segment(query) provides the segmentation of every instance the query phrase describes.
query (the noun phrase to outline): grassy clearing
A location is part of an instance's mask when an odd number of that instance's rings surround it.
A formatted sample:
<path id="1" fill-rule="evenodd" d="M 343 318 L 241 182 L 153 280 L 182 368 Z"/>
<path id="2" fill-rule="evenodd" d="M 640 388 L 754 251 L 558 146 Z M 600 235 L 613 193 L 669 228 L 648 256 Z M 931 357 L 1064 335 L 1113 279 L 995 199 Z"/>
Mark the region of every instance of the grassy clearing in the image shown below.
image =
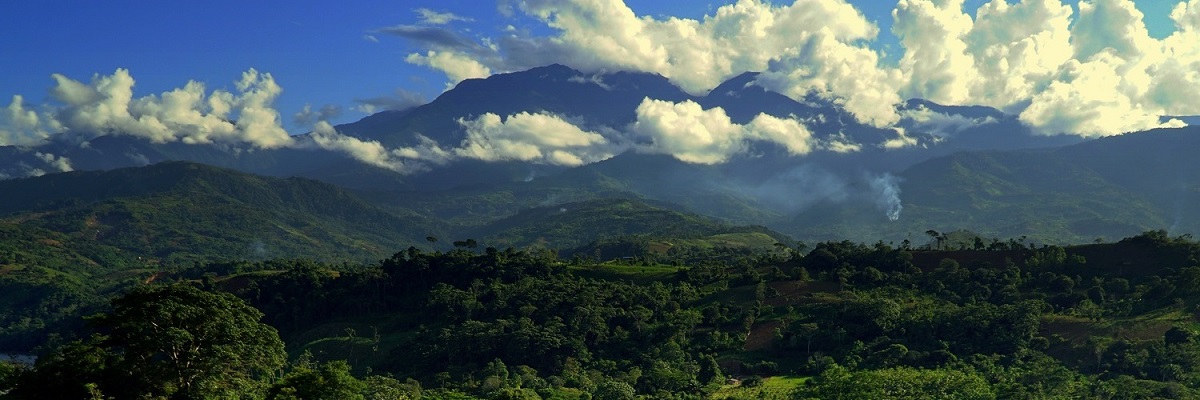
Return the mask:
<path id="1" fill-rule="evenodd" d="M 1047 315 L 1042 318 L 1043 335 L 1056 335 L 1078 345 L 1084 343 L 1093 336 L 1111 337 L 1134 341 L 1149 340 L 1159 340 L 1167 330 L 1176 325 L 1190 326 L 1194 329 L 1198 326 L 1194 314 L 1172 307 L 1168 307 L 1129 318 L 1094 320 L 1077 316 L 1063 315 Z"/>
<path id="2" fill-rule="evenodd" d="M 410 331 L 392 331 L 380 328 L 381 324 L 373 324 L 351 321 L 337 321 L 324 324 L 296 335 L 286 342 L 303 344 L 289 349 L 289 357 L 293 359 L 305 352 L 309 352 L 318 360 L 347 360 L 356 371 L 362 372 L 366 368 L 376 366 L 386 361 L 389 354 L 395 349 L 411 341 L 415 333 Z M 385 320 L 383 324 L 390 323 Z"/>
<path id="3" fill-rule="evenodd" d="M 795 391 L 807 382 L 810 377 L 790 376 L 778 376 L 765 378 L 760 386 L 750 387 L 739 385 L 725 385 L 711 395 L 710 399 L 721 400 L 757 399 L 776 400 L 790 399 Z"/>
<path id="4" fill-rule="evenodd" d="M 757 251 L 774 251 L 777 240 L 764 233 L 758 232 L 747 232 L 743 233 L 726 233 L 693 239 L 675 239 L 668 241 L 651 242 L 665 247 L 659 252 L 664 253 L 672 247 L 678 247 L 704 249 L 711 249 L 720 247 L 735 248 L 748 248 Z"/>
<path id="5" fill-rule="evenodd" d="M 571 272 L 579 276 L 597 279 L 622 280 L 632 280 L 638 282 L 665 281 L 674 278 L 680 268 L 672 265 L 653 265 L 633 264 L 621 261 L 611 261 L 603 264 L 583 267 L 573 267 Z"/>

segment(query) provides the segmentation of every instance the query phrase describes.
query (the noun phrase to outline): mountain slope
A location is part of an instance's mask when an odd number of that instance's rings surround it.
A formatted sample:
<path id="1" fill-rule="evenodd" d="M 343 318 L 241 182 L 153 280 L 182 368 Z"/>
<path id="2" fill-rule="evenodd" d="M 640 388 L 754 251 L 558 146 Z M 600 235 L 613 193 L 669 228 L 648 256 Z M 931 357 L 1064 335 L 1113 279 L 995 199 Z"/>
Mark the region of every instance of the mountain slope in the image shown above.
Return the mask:
<path id="1" fill-rule="evenodd" d="M 637 236 L 656 238 L 692 239 L 726 233 L 761 233 L 767 248 L 777 242 L 790 242 L 782 235 L 762 228 L 744 227 L 732 227 L 707 217 L 675 210 L 672 205 L 625 198 L 616 198 L 567 203 L 550 206 L 532 208 L 473 230 L 472 236 L 482 238 L 484 244 L 500 247 L 509 246 L 522 247 L 537 245 L 553 249 L 564 249 L 578 247 L 597 240 Z"/>
<path id="2" fill-rule="evenodd" d="M 1200 232 L 1200 213 L 1193 206 L 1200 197 L 1200 163 L 1188 153 L 1200 146 L 1200 126 L 1129 134 L 1101 139 L 1055 149 L 1014 151 L 966 152 L 928 160 L 900 173 L 904 209 L 900 221 L 892 222 L 861 216 L 871 214 L 870 201 L 823 206 L 799 216 L 781 231 L 792 233 L 802 230 L 816 233 L 818 237 L 842 236 L 869 239 L 893 239 L 906 237 L 932 229 L 942 231 L 965 229 L 996 237 L 1028 236 L 1049 243 L 1082 243 L 1100 237 L 1109 238 L 1131 236 L 1147 230 L 1166 229 L 1175 234 Z"/>
<path id="3" fill-rule="evenodd" d="M 695 101 L 707 109 L 721 107 L 734 123 L 745 124 L 761 113 L 802 121 L 820 142 L 819 149 L 836 142 L 859 150 L 847 152 L 820 150 L 798 158 L 779 147 L 761 142 L 745 144 L 748 150 L 724 170 L 788 169 L 814 161 L 829 170 L 862 169 L 873 171 L 896 171 L 925 159 L 958 150 L 1038 147 L 1062 142 L 1035 136 L 1013 118 L 987 107 L 947 107 L 917 100 L 900 106 L 902 137 L 897 130 L 864 125 L 836 103 L 813 94 L 797 101 L 754 84 L 758 75 L 750 72 L 731 78 L 703 96 L 691 96 L 660 75 L 630 72 L 584 73 L 559 64 L 465 81 L 427 104 L 407 110 L 382 112 L 336 128 L 341 133 L 381 144 L 385 151 L 434 141 L 445 150 L 459 146 L 466 135 L 463 123 L 489 113 L 505 118 L 518 113 L 549 113 L 587 130 L 602 132 L 613 142 L 626 142 L 627 127 L 637 119 L 636 109 L 646 98 L 672 102 Z M 88 134 L 80 132 L 52 139 L 34 148 L 0 147 L 0 179 L 41 174 L 61 170 L 67 161 L 77 171 L 139 166 L 169 160 L 191 161 L 269 176 L 303 176 L 347 187 L 365 189 L 386 188 L 417 191 L 438 191 L 473 185 L 520 181 L 531 175 L 545 175 L 564 171 L 565 167 L 510 161 L 488 162 L 462 158 L 445 163 L 430 163 L 427 170 L 405 175 L 356 160 L 342 151 L 324 150 L 318 146 L 301 144 L 294 148 L 253 149 L 233 144 L 218 145 L 152 142 L 129 135 L 111 134 L 82 141 Z M 885 149 L 883 144 L 890 140 L 910 140 L 917 144 L 904 149 Z M 296 137 L 297 143 L 308 143 L 305 137 Z"/>
<path id="4" fill-rule="evenodd" d="M 580 118 L 587 122 L 588 127 L 602 125 L 618 129 L 634 121 L 636 107 L 646 98 L 679 101 L 693 98 L 660 75 L 643 73 L 622 72 L 600 75 L 586 74 L 562 65 L 555 64 L 518 72 L 493 75 L 487 78 L 465 80 L 433 101 L 404 113 L 377 114 L 357 122 L 338 126 L 338 130 L 346 134 L 378 141 L 389 147 L 413 145 L 418 143 L 416 133 L 431 138 L 444 145 L 456 145 L 464 138 L 458 119 L 472 119 L 488 112 L 505 117 L 521 112 L 537 113 L 544 112 L 571 118 Z"/>
<path id="5" fill-rule="evenodd" d="M 415 243 L 427 235 L 434 224 L 425 217 L 386 212 L 337 187 L 306 179 L 284 179 L 261 177 L 192 163 L 170 162 L 139 168 L 120 169 L 106 172 L 75 172 L 0 182 L 0 192 L 22 194 L 0 198 L 0 215 L 7 221 L 67 234 L 74 241 L 100 244 L 170 264 L 185 263 L 194 259 L 292 257 L 374 259 Z"/>

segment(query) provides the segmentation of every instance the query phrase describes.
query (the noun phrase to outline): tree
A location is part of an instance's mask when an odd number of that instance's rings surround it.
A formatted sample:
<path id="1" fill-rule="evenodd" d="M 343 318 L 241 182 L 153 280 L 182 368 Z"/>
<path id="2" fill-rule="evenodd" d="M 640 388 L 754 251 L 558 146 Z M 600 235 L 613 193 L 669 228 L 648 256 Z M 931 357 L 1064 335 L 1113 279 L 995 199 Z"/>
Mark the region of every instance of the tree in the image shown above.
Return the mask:
<path id="1" fill-rule="evenodd" d="M 937 245 L 937 249 L 940 250 L 941 246 L 944 236 L 935 230 L 930 229 L 925 232 L 929 236 L 934 240 Z"/>
<path id="2" fill-rule="evenodd" d="M 908 368 L 904 367 L 874 370 L 849 372 L 838 365 L 825 371 L 810 384 L 802 389 L 799 398 L 846 399 L 996 399 L 996 394 L 994 390 L 980 374 L 970 370 L 938 369 L 932 370 Z"/>
<path id="3" fill-rule="evenodd" d="M 105 393 L 117 391 L 131 391 L 136 397 L 159 396 L 182 399 L 234 396 L 262 391 L 265 382 L 281 369 L 286 358 L 284 346 L 275 329 L 260 322 L 262 313 L 230 294 L 206 292 L 188 285 L 174 285 L 162 287 L 139 287 L 112 302 L 112 313 L 92 318 L 97 326 L 108 331 L 108 336 L 99 344 L 121 358 L 114 368 L 136 384 L 118 388 L 105 388 Z"/>
<path id="4" fill-rule="evenodd" d="M 95 338 L 92 340 L 71 342 L 64 345 L 51 354 L 38 358 L 33 370 L 17 377 L 16 385 L 8 395 L 15 399 L 49 399 L 54 398 L 69 399 L 95 398 L 103 394 L 98 386 L 106 381 L 105 366 L 109 364 L 112 357 L 107 351 L 97 346 Z"/>
<path id="5" fill-rule="evenodd" d="M 1198 334 L 1182 326 L 1175 326 L 1164 333 L 1164 343 L 1168 345 L 1176 345 L 1189 343 L 1195 340 Z"/>
<path id="6" fill-rule="evenodd" d="M 705 384 L 705 385 L 713 383 L 720 384 L 724 382 L 724 376 L 718 363 L 712 355 L 705 354 L 700 356 L 700 369 L 697 378 L 701 384 Z"/>
<path id="7" fill-rule="evenodd" d="M 317 365 L 303 358 L 283 379 L 272 387 L 266 398 L 270 400 L 298 399 L 313 400 L 360 400 L 365 398 L 362 393 L 366 385 L 350 374 L 350 366 L 345 360 L 337 360 Z"/>
<path id="8" fill-rule="evenodd" d="M 11 390 L 15 386 L 15 382 L 22 371 L 16 364 L 5 361 L 0 361 L 0 393 Z"/>
<path id="9" fill-rule="evenodd" d="M 615 400 L 636 399 L 636 394 L 634 388 L 627 383 L 618 381 L 607 381 L 597 386 L 592 398 L 596 400 Z"/>
<path id="10" fill-rule="evenodd" d="M 810 322 L 796 325 L 794 329 L 795 334 L 804 338 L 806 342 L 806 354 L 812 355 L 811 345 L 814 338 L 820 331 L 819 327 L 817 323 Z"/>

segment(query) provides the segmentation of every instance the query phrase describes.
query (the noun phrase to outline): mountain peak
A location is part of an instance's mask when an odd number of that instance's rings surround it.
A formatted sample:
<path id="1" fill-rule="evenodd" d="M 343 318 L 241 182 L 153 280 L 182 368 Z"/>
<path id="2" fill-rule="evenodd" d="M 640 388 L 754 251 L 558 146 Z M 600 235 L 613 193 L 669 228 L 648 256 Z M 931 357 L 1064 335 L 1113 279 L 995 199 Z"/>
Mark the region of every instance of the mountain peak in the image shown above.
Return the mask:
<path id="1" fill-rule="evenodd" d="M 718 95 L 742 91 L 747 89 L 754 84 L 760 74 L 759 72 L 745 72 L 723 82 L 713 89 L 709 94 L 718 94 Z M 765 91 L 765 89 L 760 87 L 756 87 L 761 90 Z"/>

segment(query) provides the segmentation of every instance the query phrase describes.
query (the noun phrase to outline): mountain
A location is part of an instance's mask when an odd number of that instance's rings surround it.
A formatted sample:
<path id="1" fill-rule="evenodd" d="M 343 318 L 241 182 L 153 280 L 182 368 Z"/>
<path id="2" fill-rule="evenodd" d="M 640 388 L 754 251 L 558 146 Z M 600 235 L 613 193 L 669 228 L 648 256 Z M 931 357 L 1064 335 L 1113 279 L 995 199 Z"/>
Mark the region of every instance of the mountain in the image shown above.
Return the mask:
<path id="1" fill-rule="evenodd" d="M 461 123 L 491 112 L 504 118 L 519 113 L 548 113 L 568 120 L 583 128 L 618 135 L 636 120 L 636 109 L 646 98 L 674 102 L 695 101 L 707 109 L 722 107 L 734 123 L 746 123 L 761 113 L 804 121 L 820 140 L 842 140 L 860 145 L 860 151 L 842 154 L 819 150 L 799 161 L 772 145 L 755 144 L 742 164 L 778 165 L 817 162 L 835 169 L 851 166 L 873 170 L 896 170 L 931 157 L 965 149 L 1044 147 L 1047 142 L 997 110 L 979 107 L 946 107 L 927 102 L 911 102 L 901 107 L 901 116 L 921 111 L 919 121 L 911 118 L 900 121 L 908 136 L 918 145 L 906 150 L 884 150 L 880 143 L 897 137 L 894 130 L 864 125 L 834 102 L 812 94 L 798 101 L 755 85 L 757 73 L 746 73 L 732 78 L 702 96 L 688 94 L 660 75 L 630 72 L 586 73 L 558 64 L 464 81 L 426 105 L 400 111 L 385 111 L 336 128 L 340 133 L 370 142 L 374 141 L 389 149 L 420 144 L 430 138 L 445 149 L 460 145 L 466 133 Z M 315 145 L 270 149 L 255 149 L 234 145 L 159 143 L 117 132 L 84 141 L 85 132 L 54 138 L 32 148 L 0 147 L 0 179 L 56 172 L 67 162 L 76 170 L 114 169 L 174 160 L 197 162 L 261 175 L 307 177 L 346 187 L 366 189 L 443 190 L 488 183 L 521 181 L 531 175 L 545 175 L 561 172 L 567 168 L 520 162 L 488 162 L 460 159 L 445 164 L 428 163 L 425 170 L 406 175 L 358 160 L 341 151 L 324 150 Z M 295 140 L 306 144 L 310 140 L 301 134 Z M 988 134 L 971 135 L 978 130 Z"/>
<path id="2" fill-rule="evenodd" d="M 1025 236 L 1047 243 L 1083 243 L 1100 237 L 1111 238 L 1131 236 L 1148 230 L 1165 229 L 1173 234 L 1200 233 L 1200 213 L 1192 207 L 1200 198 L 1200 164 L 1188 154 L 1200 144 L 1200 127 L 1165 129 L 1115 136 L 1052 149 L 972 152 L 963 152 L 922 162 L 899 174 L 903 212 L 899 222 L 880 218 L 877 204 L 868 199 L 862 201 L 821 205 L 776 228 L 788 233 L 805 231 L 819 238 L 848 237 L 893 240 L 919 235 L 927 229 L 943 231 L 962 229 L 974 231 L 986 237 L 1012 237 Z"/>
<path id="3" fill-rule="evenodd" d="M 0 217 L 2 221 L 66 234 L 71 245 L 94 244 L 131 256 L 146 256 L 144 263 L 186 264 L 199 259 L 251 259 L 300 257 L 372 260 L 422 241 L 425 236 L 434 232 L 436 224 L 424 216 L 383 210 L 336 186 L 301 178 L 280 179 L 250 175 L 231 170 L 184 162 L 166 162 L 145 167 L 100 171 L 80 171 L 0 182 L 0 192 L 20 194 L 0 198 Z"/>
<path id="4" fill-rule="evenodd" d="M 472 119 L 488 112 L 505 117 L 522 112 L 536 113 L 541 112 L 585 120 L 585 128 L 605 126 L 619 129 L 635 121 L 635 109 L 646 98 L 674 101 L 678 102 L 693 98 L 661 75 L 631 72 L 618 72 L 606 74 L 587 74 L 559 64 L 555 64 L 524 71 L 493 75 L 486 78 L 464 80 L 431 102 L 404 113 L 382 113 L 371 116 L 357 122 L 338 126 L 339 132 L 366 139 L 377 140 L 389 147 L 418 145 L 417 133 L 435 140 L 444 145 L 457 145 L 464 137 L 458 119 Z"/>
<path id="5" fill-rule="evenodd" d="M 646 154 L 633 149 L 606 160 L 576 167 L 554 166 L 529 162 L 458 159 L 425 165 L 425 169 L 405 174 L 361 162 L 344 153 L 306 146 L 268 150 L 178 143 L 154 143 L 132 136 L 104 135 L 83 143 L 59 137 L 34 148 L 0 147 L 0 178 L 45 174 L 69 165 L 77 170 L 107 170 L 173 160 L 186 160 L 260 175 L 309 178 L 351 189 L 355 197 L 383 212 L 420 220 L 408 225 L 446 224 L 438 232 L 462 236 L 527 209 L 606 198 L 631 198 L 670 203 L 730 225 L 764 225 L 804 240 L 834 238 L 899 240 L 932 229 L 966 229 L 994 236 L 1030 235 L 1056 242 L 1074 242 L 1136 234 L 1147 228 L 1172 228 L 1191 232 L 1189 203 L 1195 196 L 1187 150 L 1196 145 L 1167 131 L 1088 141 L 1070 136 L 1043 136 L 1023 125 L 1015 116 L 982 106 L 948 106 L 914 98 L 898 107 L 899 123 L 885 129 L 862 124 L 834 101 L 812 94 L 796 100 L 757 85 L 758 74 L 750 72 L 735 76 L 703 95 L 688 94 L 660 75 L 627 72 L 586 73 L 558 64 L 479 79 L 466 80 L 428 104 L 401 111 L 386 111 L 337 128 L 337 132 L 390 148 L 433 140 L 445 149 L 460 145 L 466 133 L 462 123 L 484 114 L 549 113 L 604 135 L 621 135 L 638 118 L 634 110 L 646 99 L 695 102 L 707 109 L 721 107 L 733 123 L 746 124 L 760 114 L 802 121 L 815 138 L 814 152 L 798 156 L 773 143 L 744 143 L 744 151 L 716 165 L 687 163 L 669 154 Z M 413 232 L 407 239 L 423 238 L 425 234 Z M 899 211 L 899 221 L 887 218 Z M 296 137 L 303 144 L 312 137 Z"/>
<path id="6" fill-rule="evenodd" d="M 178 142 L 154 143 L 146 139 L 127 135 L 104 135 L 81 143 L 72 138 L 54 138 L 34 148 L 0 147 L 0 178 L 35 176 L 59 170 L 46 157 L 67 160 L 73 170 L 107 170 L 148 165 L 168 161 L 186 161 L 227 168 L 254 174 L 282 177 L 299 176 L 330 182 L 346 187 L 372 187 L 401 185 L 405 181 L 403 175 L 387 169 L 363 163 L 343 153 L 312 148 L 251 149 L 210 144 L 187 144 Z M 302 141 L 306 139 L 302 136 L 296 139 Z"/>

